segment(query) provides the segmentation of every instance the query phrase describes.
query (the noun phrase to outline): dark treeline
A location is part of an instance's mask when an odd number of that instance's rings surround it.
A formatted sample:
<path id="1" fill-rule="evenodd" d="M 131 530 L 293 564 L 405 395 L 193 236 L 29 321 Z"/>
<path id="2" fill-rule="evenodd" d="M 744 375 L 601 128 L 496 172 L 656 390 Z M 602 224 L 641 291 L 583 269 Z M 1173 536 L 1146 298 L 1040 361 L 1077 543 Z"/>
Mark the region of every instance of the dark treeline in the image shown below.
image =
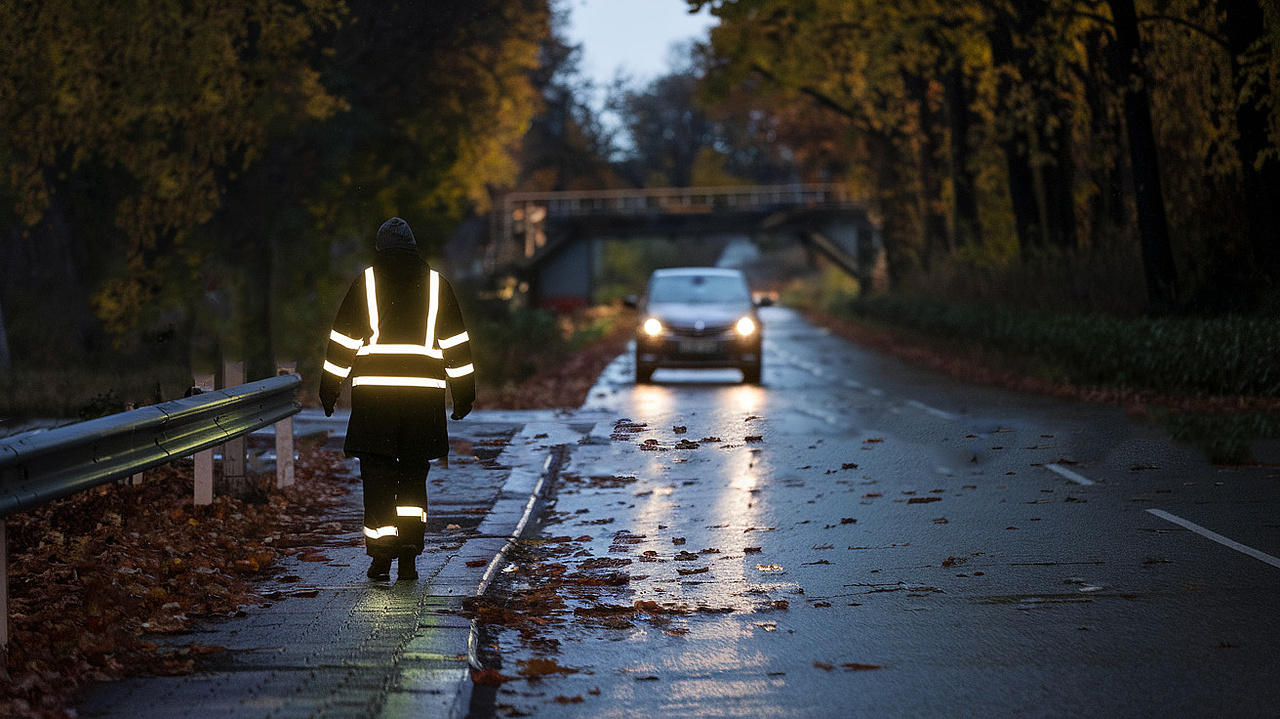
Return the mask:
<path id="1" fill-rule="evenodd" d="M 463 3 L 383 3 L 372 0 L 200 0 L 188 3 L 0 0 L 0 124 L 7 129 L 0 143 L 0 307 L 14 366 L 43 367 L 145 360 L 212 366 L 222 354 L 250 358 L 250 378 L 274 373 L 272 358 L 306 358 L 333 311 L 333 295 L 368 253 L 371 234 L 392 213 L 408 218 L 428 255 L 436 256 L 461 219 L 488 206 L 492 189 L 511 185 L 518 173 L 514 151 L 537 109 L 539 96 L 531 81 L 550 30 L 550 15 L 544 0 L 479 0 Z"/>
<path id="2" fill-rule="evenodd" d="M 1274 312 L 1280 290 L 1280 3 L 1215 0 L 688 0 L 720 19 L 708 42 L 689 47 L 687 64 L 648 84 L 594 88 L 576 72 L 577 54 L 557 33 L 566 8 L 552 0 L 477 0 L 465 3 L 379 3 L 372 0 L 255 0 L 117 3 L 0 0 L 0 119 L 0 368 L 136 364 L 143 358 L 205 371 L 223 354 L 250 358 L 250 378 L 272 373 L 271 361 L 315 356 L 338 293 L 369 254 L 372 231 L 391 213 L 406 217 L 432 260 L 468 260 L 491 206 L 505 191 L 844 181 L 865 197 L 880 222 L 894 287 L 936 296 L 1118 312 Z M 587 93 L 607 90 L 609 123 L 593 110 Z"/>
<path id="3" fill-rule="evenodd" d="M 767 116 L 779 138 L 810 159 L 806 172 L 850 180 L 867 196 L 882 220 L 891 275 L 899 286 L 950 296 L 1131 312 L 1275 310 L 1280 292 L 1280 41 L 1280 2 L 1261 0 L 688 0 L 691 7 L 709 6 L 718 19 L 705 60 L 705 94 L 716 108 L 738 107 L 738 118 Z"/>

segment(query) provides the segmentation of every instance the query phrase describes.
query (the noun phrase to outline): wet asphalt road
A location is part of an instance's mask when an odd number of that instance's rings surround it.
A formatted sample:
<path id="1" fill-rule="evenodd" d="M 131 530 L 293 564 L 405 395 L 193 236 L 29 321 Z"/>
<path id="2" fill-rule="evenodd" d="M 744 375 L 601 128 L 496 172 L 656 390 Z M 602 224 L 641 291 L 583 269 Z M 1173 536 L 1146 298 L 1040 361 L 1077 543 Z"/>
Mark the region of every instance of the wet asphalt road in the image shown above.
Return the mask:
<path id="1" fill-rule="evenodd" d="M 567 563 L 626 558 L 632 581 L 597 598 L 614 606 L 647 600 L 688 611 L 615 629 L 573 620 L 549 630 L 560 645 L 554 659 L 577 673 L 509 682 L 473 714 L 592 717 L 1280 716 L 1280 467 L 1221 468 L 1206 464 L 1192 448 L 1170 443 L 1159 428 L 1125 417 L 1121 410 L 964 385 L 866 351 L 809 325 L 788 309 L 767 309 L 764 385 L 742 386 L 735 372 L 659 371 L 647 387 L 632 383 L 630 357 L 620 357 L 604 374 L 582 412 L 601 417 L 589 431 L 550 421 L 540 434 L 545 445 L 567 444 L 569 453 L 556 494 L 545 508 L 542 536 L 590 537 Z M 535 655 L 511 632 L 497 632 L 493 638 L 507 667 Z"/>

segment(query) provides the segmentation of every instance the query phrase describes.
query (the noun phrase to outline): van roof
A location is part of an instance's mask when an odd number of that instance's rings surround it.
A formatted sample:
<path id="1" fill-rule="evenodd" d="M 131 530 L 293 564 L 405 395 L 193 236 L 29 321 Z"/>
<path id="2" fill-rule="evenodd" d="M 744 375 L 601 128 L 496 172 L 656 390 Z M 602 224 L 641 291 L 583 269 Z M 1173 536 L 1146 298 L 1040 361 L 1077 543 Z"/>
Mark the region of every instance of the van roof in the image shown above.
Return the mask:
<path id="1" fill-rule="evenodd" d="M 677 268 L 667 268 L 655 270 L 652 276 L 702 275 L 742 276 L 741 270 L 730 268 L 701 267 L 681 267 Z"/>

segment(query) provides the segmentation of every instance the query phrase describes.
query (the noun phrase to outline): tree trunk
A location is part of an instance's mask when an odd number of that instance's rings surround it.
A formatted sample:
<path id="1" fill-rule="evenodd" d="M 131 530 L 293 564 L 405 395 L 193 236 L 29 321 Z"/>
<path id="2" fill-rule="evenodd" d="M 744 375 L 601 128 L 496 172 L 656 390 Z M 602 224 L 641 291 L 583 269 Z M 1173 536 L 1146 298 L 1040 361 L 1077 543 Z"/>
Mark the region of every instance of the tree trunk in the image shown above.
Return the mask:
<path id="1" fill-rule="evenodd" d="M 1255 89 L 1253 97 L 1245 97 L 1246 75 L 1240 61 L 1254 43 L 1263 38 L 1266 31 L 1266 20 L 1260 3 L 1241 1 L 1224 4 L 1225 16 L 1222 28 L 1226 36 L 1228 50 L 1231 55 L 1234 87 L 1237 101 L 1235 120 L 1237 131 L 1236 147 L 1242 167 L 1242 180 L 1250 242 L 1257 268 L 1268 278 L 1272 287 L 1280 286 L 1280 204 L 1280 162 L 1273 158 L 1266 159 L 1259 164 L 1262 152 L 1270 148 L 1268 133 L 1269 109 L 1261 103 L 1262 99 Z"/>
<path id="2" fill-rule="evenodd" d="M 1044 213 L 1046 221 L 1048 243 L 1052 246 L 1073 251 L 1077 246 L 1074 185 L 1076 173 L 1071 136 L 1071 123 L 1066 120 L 1073 110 L 1064 104 L 1055 103 L 1063 121 L 1059 123 L 1053 136 L 1043 138 L 1049 143 L 1054 162 L 1042 169 L 1042 181 L 1044 185 L 1045 200 Z"/>
<path id="3" fill-rule="evenodd" d="M 1021 251 L 1025 253 L 1043 245 L 1044 239 L 1040 230 L 1041 219 L 1036 194 L 1036 178 L 1031 166 L 1029 153 L 1031 141 L 1025 128 L 1014 122 L 1001 142 L 1007 168 L 1009 191 L 1016 231 Z M 1020 74 L 1031 72 L 1024 53 L 1017 50 L 1013 42 L 1014 30 L 1012 26 L 1016 18 L 1005 13 L 998 13 L 988 39 L 992 50 L 993 61 L 997 68 L 1010 68 Z M 1014 81 L 1006 75 L 1001 78 L 998 94 L 1003 102 L 1010 96 Z"/>
<path id="4" fill-rule="evenodd" d="M 1117 246 L 1118 236 L 1126 233 L 1131 222 L 1125 204 L 1127 167 L 1123 154 L 1119 149 L 1123 132 L 1119 120 L 1110 109 L 1110 94 L 1118 84 L 1115 78 L 1121 77 L 1115 43 L 1110 41 L 1110 34 L 1101 28 L 1088 34 L 1087 41 L 1088 66 L 1085 76 L 1085 96 L 1091 120 L 1090 129 L 1094 148 L 1114 161 L 1094 164 L 1088 171 L 1093 174 L 1097 192 L 1089 198 L 1087 218 L 1090 250 L 1113 251 Z"/>
<path id="5" fill-rule="evenodd" d="M 904 72 L 902 77 L 909 96 L 917 105 L 917 113 L 920 130 L 915 158 L 918 176 L 917 195 L 917 207 L 920 215 L 923 247 L 922 261 L 926 270 L 932 269 L 936 260 L 948 253 L 947 219 L 941 210 L 942 204 L 942 177 L 938 167 L 939 151 L 938 138 L 943 124 L 938 114 L 930 104 L 926 80 L 915 74 Z"/>
<path id="6" fill-rule="evenodd" d="M 1117 49 L 1122 67 L 1127 71 L 1116 79 L 1124 89 L 1124 110 L 1131 163 L 1134 179 L 1138 226 L 1149 301 L 1157 312 L 1169 309 L 1177 297 L 1176 268 L 1172 251 L 1159 174 L 1157 151 L 1150 113 L 1149 98 L 1142 75 L 1142 50 L 1133 0 L 1109 0 L 1116 28 Z"/>
<path id="7" fill-rule="evenodd" d="M 0 373 L 7 373 L 11 367 L 11 356 L 5 324 L 2 304 L 0 304 Z"/>
<path id="8" fill-rule="evenodd" d="M 973 117 L 965 90 L 963 71 L 958 58 L 953 60 L 951 68 L 944 74 L 946 111 L 950 133 L 950 171 L 953 187 L 954 247 L 982 244 L 981 228 L 974 177 L 969 167 L 969 137 Z"/>

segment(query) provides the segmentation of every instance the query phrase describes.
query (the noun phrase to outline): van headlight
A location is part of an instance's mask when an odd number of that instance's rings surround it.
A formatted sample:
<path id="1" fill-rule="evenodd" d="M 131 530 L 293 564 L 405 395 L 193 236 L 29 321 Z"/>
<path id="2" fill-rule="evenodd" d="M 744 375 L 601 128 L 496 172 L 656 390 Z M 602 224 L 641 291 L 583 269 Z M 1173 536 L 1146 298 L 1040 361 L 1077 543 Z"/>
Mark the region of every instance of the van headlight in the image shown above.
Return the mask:
<path id="1" fill-rule="evenodd" d="M 646 335 L 655 337 L 659 335 L 663 332 L 663 327 L 660 321 L 653 317 L 649 318 L 643 323 L 642 328 Z"/>
<path id="2" fill-rule="evenodd" d="M 752 335 L 757 329 L 754 321 L 749 317 L 743 316 L 736 324 L 735 328 L 739 335 L 746 337 Z"/>

